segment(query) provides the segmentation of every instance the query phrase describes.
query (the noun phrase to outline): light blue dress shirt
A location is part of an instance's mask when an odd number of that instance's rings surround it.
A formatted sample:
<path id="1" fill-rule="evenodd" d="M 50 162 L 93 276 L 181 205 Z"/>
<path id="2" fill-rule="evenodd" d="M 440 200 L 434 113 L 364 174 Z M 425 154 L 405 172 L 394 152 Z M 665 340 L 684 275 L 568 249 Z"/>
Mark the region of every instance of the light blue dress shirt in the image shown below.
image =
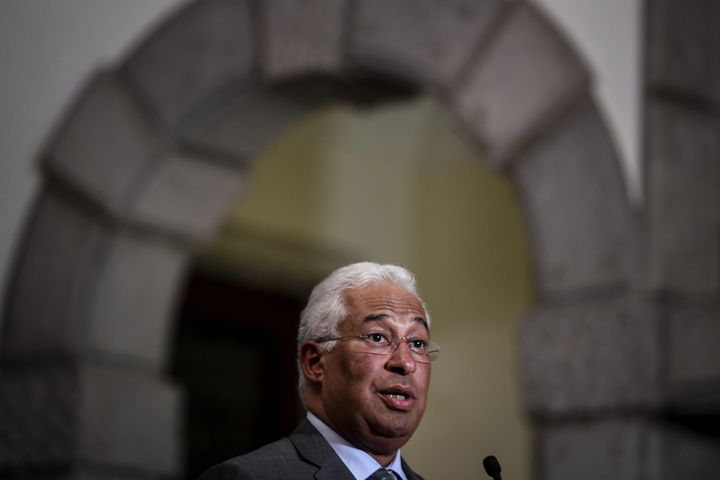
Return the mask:
<path id="1" fill-rule="evenodd" d="M 373 457 L 366 452 L 353 446 L 339 435 L 316 416 L 308 411 L 306 416 L 308 420 L 320 433 L 330 445 L 357 480 L 365 480 L 373 473 L 377 470 L 382 467 Z M 403 480 L 408 480 L 402 468 L 400 451 L 399 450 L 393 460 L 386 468 L 393 470 Z"/>

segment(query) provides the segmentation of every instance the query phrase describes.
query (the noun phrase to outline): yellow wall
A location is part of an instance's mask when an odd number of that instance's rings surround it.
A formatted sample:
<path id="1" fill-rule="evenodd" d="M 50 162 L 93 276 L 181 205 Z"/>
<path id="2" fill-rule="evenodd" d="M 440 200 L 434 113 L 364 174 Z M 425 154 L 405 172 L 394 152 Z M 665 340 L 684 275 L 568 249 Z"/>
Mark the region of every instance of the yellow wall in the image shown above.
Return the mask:
<path id="1" fill-rule="evenodd" d="M 518 320 L 529 308 L 533 298 L 528 250 L 517 200 L 508 182 L 482 164 L 479 153 L 460 138 L 442 109 L 426 98 L 376 109 L 358 110 L 337 106 L 314 113 L 280 138 L 260 157 L 243 196 L 213 248 L 204 254 L 204 263 L 238 271 L 257 279 L 308 285 L 342 263 L 364 259 L 402 264 L 415 272 L 433 318 L 432 335 L 442 346 L 440 359 L 434 364 L 430 399 L 423 425 L 402 452 L 413 467 L 427 478 L 485 478 L 481 463 L 484 454 L 494 453 L 502 462 L 505 477 L 520 480 L 530 478 L 531 437 L 522 410 L 518 381 L 515 343 Z"/>

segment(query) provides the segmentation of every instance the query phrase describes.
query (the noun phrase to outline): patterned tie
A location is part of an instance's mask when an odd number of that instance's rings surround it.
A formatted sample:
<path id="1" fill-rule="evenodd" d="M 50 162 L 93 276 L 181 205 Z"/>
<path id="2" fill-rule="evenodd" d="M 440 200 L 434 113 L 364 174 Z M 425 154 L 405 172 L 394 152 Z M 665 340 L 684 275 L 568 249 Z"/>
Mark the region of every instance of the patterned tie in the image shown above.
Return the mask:
<path id="1" fill-rule="evenodd" d="M 394 471 L 382 468 L 380 468 L 367 478 L 367 480 L 398 480 L 399 478 L 394 472 Z"/>

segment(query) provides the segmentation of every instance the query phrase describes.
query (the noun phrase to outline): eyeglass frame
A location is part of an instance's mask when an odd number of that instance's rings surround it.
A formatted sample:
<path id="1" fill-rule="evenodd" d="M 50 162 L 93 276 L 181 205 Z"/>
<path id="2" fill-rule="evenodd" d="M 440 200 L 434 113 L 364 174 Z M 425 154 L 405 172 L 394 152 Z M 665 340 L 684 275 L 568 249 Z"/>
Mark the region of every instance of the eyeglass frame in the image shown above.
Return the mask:
<path id="1" fill-rule="evenodd" d="M 387 344 L 391 349 L 387 352 L 363 352 L 375 355 L 390 355 L 394 353 L 402 342 L 406 343 L 414 360 L 419 363 L 430 364 L 434 362 L 438 359 L 440 351 L 440 345 L 435 341 L 428 339 L 427 340 L 418 338 L 399 337 L 393 339 Z M 387 336 L 383 333 L 379 332 L 372 332 L 366 334 L 350 335 L 324 338 L 320 338 L 312 340 L 316 343 L 325 343 L 335 341 L 358 339 L 363 341 L 367 345 L 368 338 L 374 335 L 380 335 Z M 428 350 L 426 356 L 428 361 L 420 360 L 416 357 L 415 353 L 409 343 L 418 340 L 425 342 Z"/>

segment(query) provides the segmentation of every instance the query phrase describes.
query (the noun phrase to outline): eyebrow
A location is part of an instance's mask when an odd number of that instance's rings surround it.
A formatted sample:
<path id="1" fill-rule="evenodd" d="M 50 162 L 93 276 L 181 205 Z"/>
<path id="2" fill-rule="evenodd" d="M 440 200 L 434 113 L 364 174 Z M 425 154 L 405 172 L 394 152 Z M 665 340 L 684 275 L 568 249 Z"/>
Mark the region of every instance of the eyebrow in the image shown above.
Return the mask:
<path id="1" fill-rule="evenodd" d="M 391 317 L 387 314 L 379 313 L 374 314 L 370 314 L 364 317 L 363 323 L 381 320 L 386 319 Z M 426 320 L 422 317 L 416 316 L 418 317 L 414 317 L 415 321 L 423 325 L 429 333 L 429 326 Z"/>

